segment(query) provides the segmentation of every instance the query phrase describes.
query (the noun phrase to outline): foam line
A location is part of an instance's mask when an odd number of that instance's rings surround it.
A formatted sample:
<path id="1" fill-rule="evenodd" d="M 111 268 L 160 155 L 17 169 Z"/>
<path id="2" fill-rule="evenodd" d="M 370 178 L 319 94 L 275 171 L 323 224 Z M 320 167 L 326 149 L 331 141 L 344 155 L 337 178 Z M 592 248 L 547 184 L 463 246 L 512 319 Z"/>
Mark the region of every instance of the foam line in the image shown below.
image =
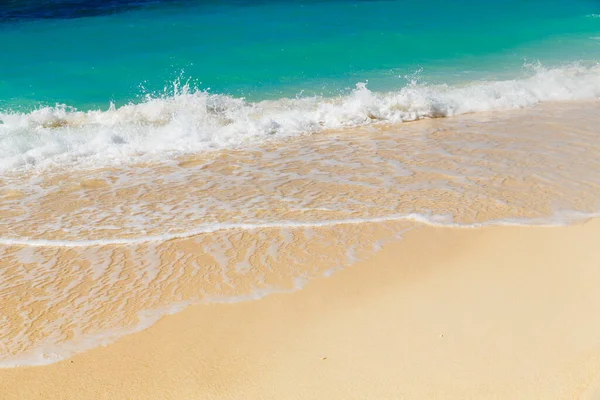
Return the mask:
<path id="1" fill-rule="evenodd" d="M 159 235 L 130 238 L 101 239 L 72 241 L 60 240 L 17 238 L 0 238 L 0 245 L 11 246 L 48 247 L 78 248 L 96 246 L 127 245 L 137 245 L 152 242 L 163 242 L 178 239 L 182 239 L 203 234 L 229 230 L 247 230 L 324 227 L 340 225 L 376 223 L 407 220 L 434 227 L 463 228 L 478 228 L 490 226 L 536 226 L 541 227 L 564 226 L 600 216 L 600 212 L 587 213 L 574 211 L 563 211 L 549 217 L 531 218 L 516 218 L 489 220 L 485 222 L 467 223 L 454 223 L 449 216 L 436 215 L 430 216 L 415 213 L 368 218 L 362 218 L 322 221 L 301 222 L 295 221 L 249 224 L 214 224 L 210 226 L 198 228 L 179 233 L 168 233 Z"/>

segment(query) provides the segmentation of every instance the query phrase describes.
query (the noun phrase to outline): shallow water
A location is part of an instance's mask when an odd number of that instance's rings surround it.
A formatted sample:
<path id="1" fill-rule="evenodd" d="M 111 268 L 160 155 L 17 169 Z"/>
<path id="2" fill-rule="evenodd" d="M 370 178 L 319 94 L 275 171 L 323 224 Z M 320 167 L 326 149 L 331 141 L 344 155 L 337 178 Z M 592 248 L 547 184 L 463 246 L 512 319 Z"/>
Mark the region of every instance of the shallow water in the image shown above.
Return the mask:
<path id="1" fill-rule="evenodd" d="M 98 169 L 62 170 L 5 175 L 0 196 L 1 236 L 0 293 L 6 318 L 1 331 L 4 347 L 3 366 L 45 364 L 142 329 L 162 316 L 197 302 L 254 300 L 270 293 L 299 289 L 311 278 L 322 276 L 367 257 L 384 244 L 423 224 L 441 226 L 532 225 L 560 225 L 574 223 L 596 215 L 600 209 L 600 167 L 597 155 L 600 149 L 598 102 L 549 103 L 531 109 L 480 114 L 391 125 L 381 125 L 334 131 L 256 146 L 249 150 L 222 150 L 188 156 L 168 162 Z"/>

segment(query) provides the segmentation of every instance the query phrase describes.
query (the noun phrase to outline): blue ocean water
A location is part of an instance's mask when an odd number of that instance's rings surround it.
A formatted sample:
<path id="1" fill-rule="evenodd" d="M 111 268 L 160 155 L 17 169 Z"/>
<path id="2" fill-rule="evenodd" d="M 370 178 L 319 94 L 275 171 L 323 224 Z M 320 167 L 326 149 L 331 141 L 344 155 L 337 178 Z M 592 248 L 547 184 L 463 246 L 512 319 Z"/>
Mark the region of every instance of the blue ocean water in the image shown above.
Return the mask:
<path id="1" fill-rule="evenodd" d="M 379 91 L 400 89 L 417 74 L 424 82 L 443 83 L 521 76 L 525 62 L 557 66 L 573 61 L 596 62 L 600 54 L 600 17 L 600 3 L 596 0 L 450 0 L 409 1 L 403 0 L 296 0 L 162 1 L 124 0 L 102 1 L 58 0 L 53 1 L 11 1 L 0 4 L 0 109 L 30 108 L 58 103 L 86 109 L 137 102 L 145 95 L 158 93 L 178 78 L 192 82 L 195 87 L 251 100 L 271 99 L 301 95 L 334 95 L 347 92 L 358 82 L 368 82 L 369 89 Z"/>

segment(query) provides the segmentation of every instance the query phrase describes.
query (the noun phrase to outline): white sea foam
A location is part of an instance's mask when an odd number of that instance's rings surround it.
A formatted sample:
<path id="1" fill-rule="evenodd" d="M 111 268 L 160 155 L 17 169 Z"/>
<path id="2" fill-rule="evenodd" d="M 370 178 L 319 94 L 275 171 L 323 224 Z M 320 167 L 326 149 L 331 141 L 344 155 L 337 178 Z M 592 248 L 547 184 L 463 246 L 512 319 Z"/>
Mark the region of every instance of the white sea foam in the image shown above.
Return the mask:
<path id="1" fill-rule="evenodd" d="M 281 228 L 306 228 L 383 222 L 401 220 L 408 220 L 436 226 L 461 226 L 452 222 L 452 218 L 448 216 L 433 216 L 417 214 L 408 214 L 369 218 L 359 218 L 339 220 L 327 220 L 307 222 L 287 221 L 280 221 L 272 223 L 242 224 L 230 223 L 205 225 L 184 232 L 174 233 L 168 233 L 152 236 L 142 236 L 130 238 L 120 238 L 89 240 L 56 240 L 17 238 L 0 238 L 0 245 L 11 246 L 46 247 L 59 247 L 72 248 L 96 246 L 127 245 L 136 245 L 151 242 L 163 242 L 175 239 L 182 239 L 202 234 L 230 230 L 243 230 L 241 231 Z"/>
<path id="2" fill-rule="evenodd" d="M 551 227 L 566 226 L 593 218 L 600 218 L 600 212 L 582 212 L 570 210 L 555 211 L 552 215 L 536 218 L 509 218 L 491 219 L 484 222 L 466 223 L 455 222 L 451 215 L 430 215 L 414 213 L 389 215 L 380 217 L 362 218 L 352 218 L 341 220 L 329 220 L 302 222 L 292 221 L 280 221 L 272 223 L 242 224 L 231 223 L 206 225 L 183 232 L 150 236 L 142 236 L 130 238 L 118 238 L 91 240 L 52 240 L 48 239 L 4 238 L 0 237 L 0 245 L 9 246 L 76 248 L 82 248 L 94 246 L 139 245 L 152 242 L 163 242 L 176 239 L 183 239 L 203 234 L 232 230 L 251 231 L 265 229 L 295 229 L 325 227 L 340 225 L 347 225 L 376 223 L 396 221 L 410 221 L 433 227 L 464 228 L 479 228 L 493 226 L 526 226 Z"/>
<path id="3" fill-rule="evenodd" d="M 349 95 L 335 98 L 317 97 L 256 102 L 252 103 L 239 98 L 191 90 L 187 87 L 175 87 L 175 95 L 161 98 L 149 98 L 143 103 L 85 112 L 63 105 L 41 108 L 29 113 L 0 111 L 0 171 L 35 167 L 40 168 L 51 166 L 101 166 L 160 159 L 166 157 L 212 149 L 244 147 L 254 142 L 313 133 L 325 129 L 358 126 L 381 122 L 399 122 L 485 111 L 511 109 L 530 106 L 545 101 L 592 99 L 600 97 L 600 67 L 570 66 L 550 70 L 540 66 L 532 67 L 533 75 L 523 79 L 503 81 L 475 82 L 461 86 L 411 84 L 396 92 L 378 93 L 370 91 L 365 84 L 359 84 Z"/>

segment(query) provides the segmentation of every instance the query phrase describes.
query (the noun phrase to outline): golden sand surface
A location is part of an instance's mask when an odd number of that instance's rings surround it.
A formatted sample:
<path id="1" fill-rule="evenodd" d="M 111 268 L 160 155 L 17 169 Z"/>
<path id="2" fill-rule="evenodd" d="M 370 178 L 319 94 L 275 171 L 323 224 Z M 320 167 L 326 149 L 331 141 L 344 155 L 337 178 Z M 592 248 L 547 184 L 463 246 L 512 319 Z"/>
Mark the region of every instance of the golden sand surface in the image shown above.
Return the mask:
<path id="1" fill-rule="evenodd" d="M 405 234 L 404 239 L 385 245 L 375 256 L 331 276 L 310 282 L 302 291 L 272 295 L 257 301 L 193 306 L 177 314 L 165 317 L 147 330 L 123 337 L 114 343 L 48 366 L 0 370 L 0 392 L 3 399 L 414 399 L 600 399 L 600 291 L 597 286 L 600 281 L 600 219 L 588 223 L 567 227 L 420 228 Z"/>

